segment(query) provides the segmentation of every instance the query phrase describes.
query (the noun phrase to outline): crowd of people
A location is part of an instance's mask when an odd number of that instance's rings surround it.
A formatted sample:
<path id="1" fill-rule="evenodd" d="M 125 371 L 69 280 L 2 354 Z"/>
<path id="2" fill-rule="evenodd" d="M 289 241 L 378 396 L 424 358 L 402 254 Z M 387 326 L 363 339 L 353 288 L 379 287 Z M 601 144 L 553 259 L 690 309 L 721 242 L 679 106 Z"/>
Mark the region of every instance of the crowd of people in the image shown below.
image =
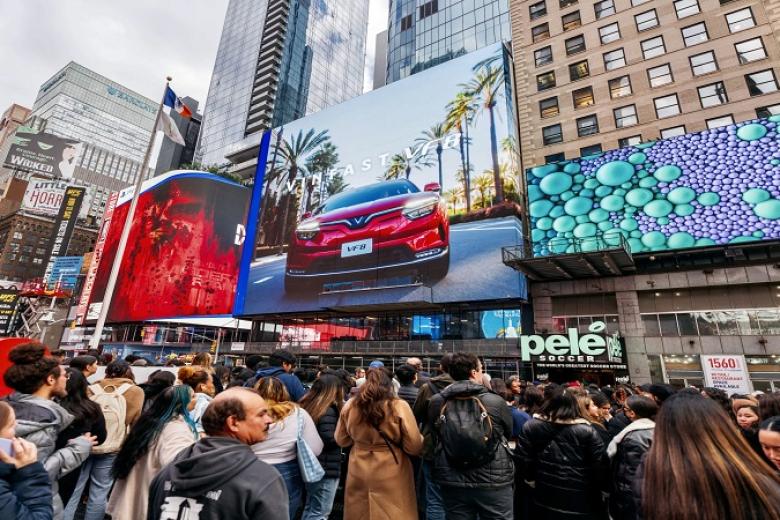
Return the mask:
<path id="1" fill-rule="evenodd" d="M 730 396 L 716 388 L 675 388 L 664 384 L 599 386 L 575 382 L 565 384 L 524 382 L 520 377 L 490 378 L 477 357 L 467 353 L 446 354 L 431 374 L 416 357 L 391 371 L 378 360 L 352 373 L 323 366 L 311 373 L 298 370 L 296 357 L 282 349 L 271 355 L 265 367 L 260 356 L 249 356 L 244 367 L 214 367 L 208 354 L 197 355 L 189 365 L 153 372 L 145 383 L 136 385 L 131 360 L 110 360 L 103 378 L 90 384 L 99 364 L 96 356 L 77 356 L 65 367 L 40 344 L 30 343 L 13 348 L 4 380 L 15 392 L 0 401 L 0 518 L 5 519 L 160 519 L 328 519 L 337 505 L 344 519 L 448 519 L 717 520 L 780 519 L 780 393 Z"/>

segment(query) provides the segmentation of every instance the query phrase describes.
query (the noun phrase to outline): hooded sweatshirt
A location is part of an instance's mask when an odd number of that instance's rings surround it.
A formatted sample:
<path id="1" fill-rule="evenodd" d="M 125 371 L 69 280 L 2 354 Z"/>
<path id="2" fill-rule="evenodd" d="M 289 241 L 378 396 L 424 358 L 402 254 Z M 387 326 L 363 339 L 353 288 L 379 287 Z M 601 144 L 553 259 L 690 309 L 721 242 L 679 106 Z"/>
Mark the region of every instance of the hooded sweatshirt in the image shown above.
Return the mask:
<path id="1" fill-rule="evenodd" d="M 288 499 L 284 481 L 279 473 L 271 466 L 257 459 L 250 447 L 235 439 L 223 437 L 206 437 L 182 451 L 172 463 L 163 468 L 151 484 L 147 520 L 162 520 L 172 518 L 197 518 L 201 520 L 228 519 L 232 520 L 251 519 L 276 520 L 289 520 Z"/>
<path id="2" fill-rule="evenodd" d="M 244 386 L 253 387 L 259 379 L 266 377 L 275 377 L 281 381 L 285 386 L 290 396 L 290 400 L 297 403 L 306 392 L 306 390 L 301 382 L 295 375 L 285 372 L 282 367 L 266 367 L 257 371 L 255 377 L 249 380 Z"/>

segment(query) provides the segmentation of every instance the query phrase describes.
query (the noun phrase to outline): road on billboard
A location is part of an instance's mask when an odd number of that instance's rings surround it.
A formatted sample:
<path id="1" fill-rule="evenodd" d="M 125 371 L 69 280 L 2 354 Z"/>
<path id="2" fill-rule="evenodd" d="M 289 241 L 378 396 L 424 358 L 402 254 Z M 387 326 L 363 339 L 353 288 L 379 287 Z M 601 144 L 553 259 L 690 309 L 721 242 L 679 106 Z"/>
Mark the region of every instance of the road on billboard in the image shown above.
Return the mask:
<path id="1" fill-rule="evenodd" d="M 519 220 L 513 217 L 506 217 L 467 223 L 455 224 L 450 227 L 450 266 L 446 277 L 433 283 L 431 290 L 434 302 L 487 300 L 498 297 L 512 297 L 524 292 L 522 285 L 524 281 L 514 270 L 504 265 L 501 258 L 501 247 L 519 243 L 522 233 Z M 246 301 L 245 314 L 255 314 L 309 310 L 319 307 L 320 293 L 301 294 L 284 292 L 284 274 L 286 263 L 286 254 L 258 259 L 251 267 Z M 381 294 L 382 290 L 371 290 Z"/>

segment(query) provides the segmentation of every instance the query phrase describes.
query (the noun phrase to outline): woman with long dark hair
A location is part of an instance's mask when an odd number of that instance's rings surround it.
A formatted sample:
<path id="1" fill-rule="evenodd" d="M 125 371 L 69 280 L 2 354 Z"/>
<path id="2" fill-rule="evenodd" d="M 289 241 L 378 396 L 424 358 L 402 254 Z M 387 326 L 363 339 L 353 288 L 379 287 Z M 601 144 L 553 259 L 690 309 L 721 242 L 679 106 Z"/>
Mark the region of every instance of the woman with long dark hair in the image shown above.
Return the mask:
<path id="1" fill-rule="evenodd" d="M 144 400 L 143 411 L 146 411 L 151 405 L 154 399 L 167 388 L 173 386 L 176 380 L 176 376 L 172 373 L 166 370 L 159 369 L 150 374 L 146 382 L 139 385 L 139 386 L 144 392 Z"/>
<path id="2" fill-rule="evenodd" d="M 412 464 L 409 456 L 420 456 L 423 439 L 408 403 L 396 397 L 392 381 L 386 370 L 375 368 L 368 371 L 365 382 L 360 388 L 356 396 L 348 401 L 342 410 L 335 434 L 335 440 L 342 447 L 351 447 L 345 493 L 344 520 L 357 520 L 381 518 L 417 518 L 417 511 Z"/>
<path id="3" fill-rule="evenodd" d="M 66 385 L 67 395 L 60 400 L 60 405 L 73 415 L 74 421 L 58 435 L 56 446 L 57 450 L 66 446 L 69 440 L 85 433 L 90 432 L 97 437 L 97 444 L 101 445 L 105 441 L 107 433 L 105 419 L 99 405 L 88 398 L 87 392 L 88 382 L 81 369 L 71 367 L 65 369 L 68 379 Z M 96 455 L 91 455 L 78 470 L 73 471 L 59 479 L 59 494 L 65 506 L 64 519 L 69 520 L 74 517 L 82 493 L 91 474 L 91 469 Z M 110 486 L 110 479 L 102 484 Z"/>
<path id="4" fill-rule="evenodd" d="M 759 433 L 759 440 L 766 458 L 771 462 L 778 472 L 780 472 L 780 414 L 766 419 L 761 423 Z"/>
<path id="5" fill-rule="evenodd" d="M 606 447 L 599 434 L 589 420 L 583 417 L 574 388 L 559 388 L 553 390 L 535 418 L 526 423 L 517 444 L 516 453 L 518 460 L 516 477 L 534 489 L 529 493 L 533 500 L 530 518 L 553 519 L 594 519 L 606 517 L 605 505 L 601 499 L 601 492 L 607 489 L 608 464 L 605 451 Z"/>
<path id="6" fill-rule="evenodd" d="M 329 373 L 322 373 L 314 382 L 311 388 L 301 400 L 300 406 L 308 412 L 317 427 L 317 431 L 323 443 L 324 447 L 318 458 L 325 472 L 324 476 L 319 482 L 306 484 L 306 500 L 302 520 L 319 520 L 328 517 L 331 511 L 336 493 L 341 472 L 341 448 L 336 442 L 334 436 L 341 409 L 344 403 L 344 386 L 342 380 L 337 375 Z"/>
<path id="7" fill-rule="evenodd" d="M 259 378 L 254 387 L 258 394 L 265 399 L 274 422 L 269 426 L 267 439 L 252 446 L 255 455 L 261 460 L 274 466 L 284 479 L 288 494 L 290 519 L 295 518 L 302 503 L 304 484 L 300 471 L 297 450 L 298 431 L 315 455 L 319 456 L 324 446 L 314 422 L 305 409 L 292 401 L 284 383 L 275 376 Z"/>
<path id="8" fill-rule="evenodd" d="M 181 450 L 195 442 L 198 438 L 197 428 L 188 411 L 195 405 L 194 392 L 186 384 L 165 389 L 154 401 L 150 408 L 143 413 L 128 434 L 115 460 L 112 470 L 116 482 L 109 501 L 107 509 L 113 520 L 133 520 L 146 517 L 149 487 L 153 479 L 162 468 L 174 459 Z"/>
<path id="9" fill-rule="evenodd" d="M 643 519 L 648 520 L 740 520 L 780 518 L 780 477 L 756 455 L 718 404 L 697 394 L 679 393 L 666 400 L 657 417 L 653 443 L 644 460 L 641 490 Z"/>

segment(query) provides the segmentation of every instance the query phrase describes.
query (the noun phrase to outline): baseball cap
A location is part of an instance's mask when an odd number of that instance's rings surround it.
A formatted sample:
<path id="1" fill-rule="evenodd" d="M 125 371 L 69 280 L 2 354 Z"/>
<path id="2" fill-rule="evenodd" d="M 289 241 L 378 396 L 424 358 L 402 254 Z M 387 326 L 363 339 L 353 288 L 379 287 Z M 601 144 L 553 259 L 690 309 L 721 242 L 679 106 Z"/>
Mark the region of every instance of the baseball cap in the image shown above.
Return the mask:
<path id="1" fill-rule="evenodd" d="M 369 364 L 369 368 L 382 368 L 384 367 L 384 363 L 383 362 L 378 360 L 374 360 Z"/>

